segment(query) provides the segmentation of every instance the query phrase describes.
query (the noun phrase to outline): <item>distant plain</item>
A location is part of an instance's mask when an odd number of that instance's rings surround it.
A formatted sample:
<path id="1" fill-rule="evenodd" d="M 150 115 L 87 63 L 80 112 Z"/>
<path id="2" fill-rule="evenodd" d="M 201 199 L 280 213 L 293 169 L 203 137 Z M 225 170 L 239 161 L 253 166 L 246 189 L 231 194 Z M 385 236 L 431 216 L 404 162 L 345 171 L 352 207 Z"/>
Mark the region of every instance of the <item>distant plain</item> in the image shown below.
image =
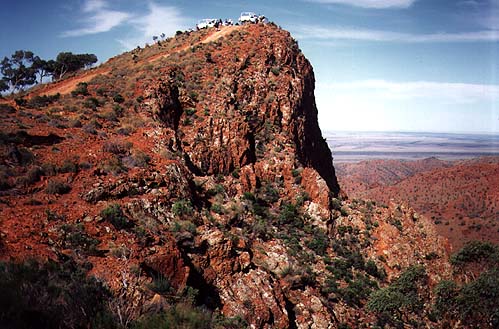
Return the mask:
<path id="1" fill-rule="evenodd" d="M 452 160 L 469 159 L 484 156 L 499 155 L 499 135 L 487 134 L 461 134 L 439 133 L 409 132 L 329 132 L 325 131 L 324 135 L 332 151 L 335 163 L 348 162 L 357 162 L 365 160 L 382 159 L 407 160 L 418 160 L 431 157 L 435 157 L 442 160 Z"/>

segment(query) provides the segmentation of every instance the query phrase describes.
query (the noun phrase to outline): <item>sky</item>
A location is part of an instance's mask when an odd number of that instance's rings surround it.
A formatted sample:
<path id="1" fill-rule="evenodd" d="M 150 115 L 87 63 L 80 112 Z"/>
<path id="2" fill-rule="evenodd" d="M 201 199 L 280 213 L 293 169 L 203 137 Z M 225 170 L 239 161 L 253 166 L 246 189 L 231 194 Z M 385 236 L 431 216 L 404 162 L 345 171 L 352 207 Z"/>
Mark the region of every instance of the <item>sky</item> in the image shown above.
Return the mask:
<path id="1" fill-rule="evenodd" d="M 225 0 L 206 1 L 138 0 L 1 0 L 0 23 L 0 57 L 9 56 L 17 49 L 30 50 L 44 59 L 55 58 L 59 52 L 95 53 L 101 62 L 122 52 L 152 41 L 152 36 L 164 33 L 169 36 L 194 26 L 202 18 L 231 18 L 236 21 L 241 11 L 253 11 L 266 17 L 290 32 L 314 67 L 316 82 L 316 101 L 319 113 L 319 124 L 324 131 L 390 131 L 499 133 L 499 0 L 257 0 L 253 1 Z"/>

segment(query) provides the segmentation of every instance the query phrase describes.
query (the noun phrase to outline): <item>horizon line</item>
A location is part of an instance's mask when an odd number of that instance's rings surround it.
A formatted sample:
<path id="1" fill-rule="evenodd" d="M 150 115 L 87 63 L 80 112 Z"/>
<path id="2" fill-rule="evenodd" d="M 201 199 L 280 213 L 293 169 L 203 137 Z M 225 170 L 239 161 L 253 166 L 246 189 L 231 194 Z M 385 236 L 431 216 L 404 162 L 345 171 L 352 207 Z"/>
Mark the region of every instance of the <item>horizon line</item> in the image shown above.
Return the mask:
<path id="1" fill-rule="evenodd" d="M 428 134 L 448 134 L 461 135 L 465 134 L 472 135 L 490 135 L 499 136 L 499 131 L 495 132 L 487 131 L 480 132 L 474 131 L 430 131 L 432 130 L 426 131 L 422 131 L 400 130 L 355 130 L 333 129 L 321 129 L 323 133 L 334 133 L 338 132 L 343 133 L 399 133 Z"/>

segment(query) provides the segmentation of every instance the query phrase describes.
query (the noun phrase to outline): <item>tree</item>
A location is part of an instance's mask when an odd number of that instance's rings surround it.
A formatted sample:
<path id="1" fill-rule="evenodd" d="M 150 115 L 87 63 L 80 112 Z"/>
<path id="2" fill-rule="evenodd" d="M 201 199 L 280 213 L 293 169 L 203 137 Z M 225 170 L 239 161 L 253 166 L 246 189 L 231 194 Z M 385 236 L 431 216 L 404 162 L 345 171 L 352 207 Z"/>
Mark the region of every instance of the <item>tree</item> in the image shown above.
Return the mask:
<path id="1" fill-rule="evenodd" d="M 32 67 L 34 56 L 33 52 L 30 51 L 18 50 L 9 58 L 5 57 L 0 63 L 0 72 L 3 76 L 3 81 L 11 88 L 12 92 L 22 89 L 26 86 L 33 85 L 36 81 L 35 71 Z"/>
<path id="2" fill-rule="evenodd" d="M 413 265 L 406 269 L 396 280 L 386 287 L 376 291 L 370 295 L 367 305 L 367 309 L 376 313 L 380 324 L 390 323 L 396 326 L 402 326 L 403 323 L 408 323 L 412 314 L 420 314 L 424 307 L 424 291 L 420 288 L 426 286 L 428 278 L 424 267 L 420 265 Z"/>
<path id="3" fill-rule="evenodd" d="M 1 92 L 5 91 L 9 89 L 9 85 L 8 84 L 4 79 L 0 79 L 0 92 Z"/>
<path id="4" fill-rule="evenodd" d="M 78 71 L 79 70 L 92 65 L 97 62 L 97 57 L 93 54 L 74 54 L 70 52 L 62 52 L 58 54 L 58 55 L 54 64 L 53 76 L 57 79 L 63 78 L 65 74 Z"/>
<path id="5" fill-rule="evenodd" d="M 44 77 L 48 77 L 52 75 L 54 73 L 56 66 L 56 62 L 53 60 L 46 61 L 37 56 L 35 56 L 33 62 L 32 67 L 35 71 L 35 74 L 37 74 L 39 79 L 38 83 L 42 83 Z"/>

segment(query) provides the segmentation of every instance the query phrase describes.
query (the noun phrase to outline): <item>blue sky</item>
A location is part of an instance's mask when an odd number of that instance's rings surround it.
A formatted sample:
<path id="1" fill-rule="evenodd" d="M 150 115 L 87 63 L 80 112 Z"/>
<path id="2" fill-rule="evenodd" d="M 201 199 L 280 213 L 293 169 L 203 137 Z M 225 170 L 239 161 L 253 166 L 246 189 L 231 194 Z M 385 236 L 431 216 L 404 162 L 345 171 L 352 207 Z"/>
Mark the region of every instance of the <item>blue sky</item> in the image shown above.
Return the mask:
<path id="1" fill-rule="evenodd" d="M 18 49 L 30 49 L 43 58 L 53 58 L 62 51 L 95 53 L 101 61 L 152 40 L 152 36 L 162 33 L 173 35 L 176 30 L 193 27 L 198 19 L 208 17 L 237 19 L 239 12 L 249 10 L 262 14 L 291 32 L 312 64 L 316 75 L 316 99 L 319 111 L 319 121 L 323 130 L 411 131 L 499 133 L 499 0 L 299 0 L 249 1 L 227 0 L 210 1 L 160 0 L 147 1 L 131 0 L 63 0 L 43 1 L 33 0 L 7 1 L 3 3 L 0 15 L 0 56 L 8 56 Z"/>

